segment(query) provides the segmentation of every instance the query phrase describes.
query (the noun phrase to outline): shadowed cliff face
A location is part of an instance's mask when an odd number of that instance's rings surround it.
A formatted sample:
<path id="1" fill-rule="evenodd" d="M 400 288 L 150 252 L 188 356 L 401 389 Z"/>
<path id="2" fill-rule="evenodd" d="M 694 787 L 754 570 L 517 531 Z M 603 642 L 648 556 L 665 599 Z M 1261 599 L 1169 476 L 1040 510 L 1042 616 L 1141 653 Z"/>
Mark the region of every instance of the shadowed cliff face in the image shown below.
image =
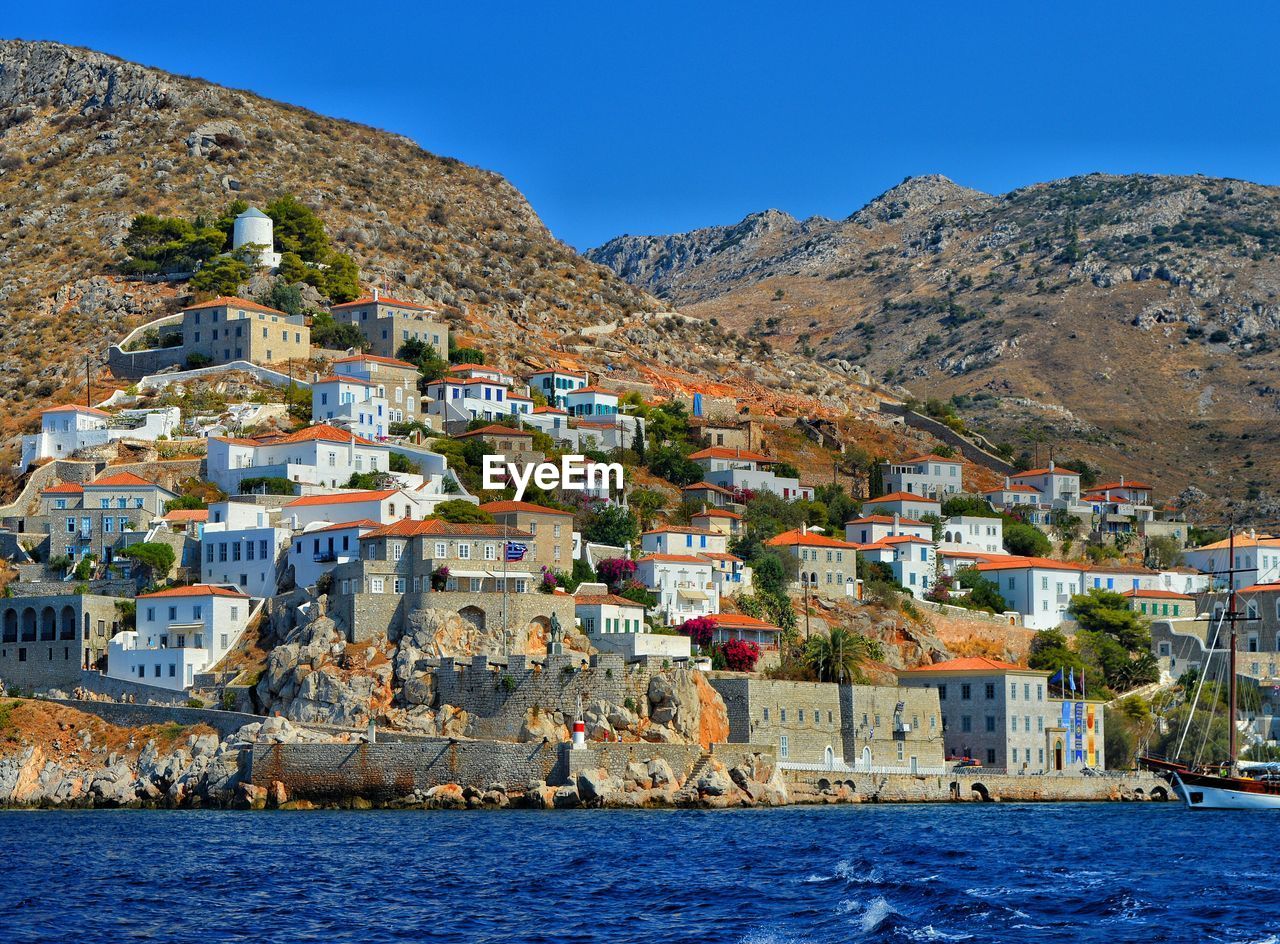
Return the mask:
<path id="1" fill-rule="evenodd" d="M 1263 517 L 1280 513 L 1263 467 L 1280 459 L 1280 189 L 1245 182 L 1194 177 L 1092 175 L 1033 185 L 997 197 L 963 188 L 940 176 L 909 179 L 843 220 L 796 220 L 774 209 L 734 224 L 667 236 L 622 236 L 586 254 L 682 310 L 784 347 L 863 366 L 871 376 L 921 398 L 959 396 L 964 419 L 1022 450 L 1084 457 L 1111 470 L 1153 476 L 1166 495 L 1207 477 Z"/>

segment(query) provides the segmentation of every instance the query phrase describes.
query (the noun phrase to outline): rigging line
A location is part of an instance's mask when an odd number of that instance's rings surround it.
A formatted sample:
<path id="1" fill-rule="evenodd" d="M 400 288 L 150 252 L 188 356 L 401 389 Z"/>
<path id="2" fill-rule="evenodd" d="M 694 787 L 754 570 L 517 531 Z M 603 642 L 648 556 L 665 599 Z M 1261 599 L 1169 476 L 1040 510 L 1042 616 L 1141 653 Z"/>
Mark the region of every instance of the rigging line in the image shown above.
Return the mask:
<path id="1" fill-rule="evenodd" d="M 1224 662 L 1215 673 L 1213 687 L 1213 697 L 1211 702 L 1207 719 L 1201 733 L 1201 740 L 1194 759 L 1194 765 L 1199 766 L 1204 756 L 1205 749 L 1210 735 L 1217 708 L 1221 698 L 1221 691 L 1222 677 L 1226 671 Z"/>
<path id="2" fill-rule="evenodd" d="M 1182 750 L 1186 740 L 1203 687 L 1207 672 L 1202 670 L 1198 682 L 1196 694 L 1175 754 L 1174 758 L 1181 758 Z M 1222 624 L 1225 619 L 1226 612 L 1224 609 L 1219 615 L 1218 623 L 1214 630 L 1206 658 L 1206 668 L 1213 654 Z"/>

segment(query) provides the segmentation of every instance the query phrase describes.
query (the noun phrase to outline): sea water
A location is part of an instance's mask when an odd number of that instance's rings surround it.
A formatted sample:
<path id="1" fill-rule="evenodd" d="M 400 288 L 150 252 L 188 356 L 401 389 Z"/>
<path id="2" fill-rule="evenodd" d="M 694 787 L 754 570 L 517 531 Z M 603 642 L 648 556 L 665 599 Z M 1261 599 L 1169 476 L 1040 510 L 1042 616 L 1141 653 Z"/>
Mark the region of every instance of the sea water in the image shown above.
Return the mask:
<path id="1" fill-rule="evenodd" d="M 381 942 L 388 941 L 540 942 L 617 941 L 778 943 L 875 941 L 1280 942 L 1280 814 L 1189 812 L 1174 804 L 1053 804 L 876 805 L 743 811 L 369 812 L 90 811 L 0 813 L 0 943 L 113 941 Z"/>

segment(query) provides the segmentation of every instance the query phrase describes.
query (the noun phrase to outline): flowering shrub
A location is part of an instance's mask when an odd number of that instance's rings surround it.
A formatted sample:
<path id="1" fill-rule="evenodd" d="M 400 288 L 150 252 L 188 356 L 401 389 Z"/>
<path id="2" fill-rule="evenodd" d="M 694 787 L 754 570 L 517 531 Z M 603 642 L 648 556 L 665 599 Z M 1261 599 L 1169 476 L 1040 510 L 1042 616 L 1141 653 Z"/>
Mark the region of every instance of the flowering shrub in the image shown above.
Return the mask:
<path id="1" fill-rule="evenodd" d="M 636 561 L 626 558 L 613 558 L 601 561 L 597 566 L 597 574 L 612 590 L 628 582 L 636 572 Z"/>
<path id="2" fill-rule="evenodd" d="M 433 591 L 443 591 L 450 576 L 450 569 L 446 566 L 440 566 L 433 571 L 430 578 L 431 586 Z"/>
<path id="3" fill-rule="evenodd" d="M 559 584 L 559 579 L 556 573 L 546 566 L 544 564 L 541 568 L 541 576 L 538 588 L 539 592 L 552 594 Z"/>
<path id="4" fill-rule="evenodd" d="M 748 504 L 755 496 L 755 491 L 751 489 L 743 487 L 733 488 L 732 501 L 741 504 Z"/>
<path id="5" fill-rule="evenodd" d="M 689 637 L 692 643 L 702 649 L 709 647 L 713 638 L 716 624 L 714 620 L 708 617 L 698 617 L 687 620 L 678 628 L 678 632 Z"/>
<path id="6" fill-rule="evenodd" d="M 760 655 L 760 649 L 756 643 L 736 639 L 732 639 L 723 644 L 721 651 L 727 668 L 732 671 L 741 671 L 745 672 L 754 670 Z"/>
<path id="7" fill-rule="evenodd" d="M 953 578 L 947 574 L 939 577 L 933 586 L 926 595 L 926 599 L 934 602 L 945 603 L 949 601 L 951 596 L 950 592 L 953 584 Z"/>

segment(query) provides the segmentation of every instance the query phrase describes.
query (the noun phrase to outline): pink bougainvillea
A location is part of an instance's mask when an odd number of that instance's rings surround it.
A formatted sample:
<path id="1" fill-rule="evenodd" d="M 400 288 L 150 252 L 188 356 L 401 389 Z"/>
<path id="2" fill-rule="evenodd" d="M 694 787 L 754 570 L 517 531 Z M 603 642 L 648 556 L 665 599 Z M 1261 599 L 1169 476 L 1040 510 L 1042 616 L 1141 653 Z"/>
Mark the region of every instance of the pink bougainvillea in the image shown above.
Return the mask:
<path id="1" fill-rule="evenodd" d="M 598 576 L 612 589 L 616 589 L 629 581 L 636 572 L 636 561 L 626 558 L 612 558 L 600 561 L 596 568 Z"/>
<path id="2" fill-rule="evenodd" d="M 760 648 L 756 643 L 737 639 L 732 639 L 724 643 L 721 649 L 726 666 L 729 670 L 748 672 L 754 670 L 760 655 Z"/>
<path id="3" fill-rule="evenodd" d="M 682 634 L 688 636 L 693 644 L 703 649 L 707 648 L 711 643 L 714 636 L 716 624 L 712 618 L 706 617 L 696 617 L 685 621 L 677 630 Z"/>

